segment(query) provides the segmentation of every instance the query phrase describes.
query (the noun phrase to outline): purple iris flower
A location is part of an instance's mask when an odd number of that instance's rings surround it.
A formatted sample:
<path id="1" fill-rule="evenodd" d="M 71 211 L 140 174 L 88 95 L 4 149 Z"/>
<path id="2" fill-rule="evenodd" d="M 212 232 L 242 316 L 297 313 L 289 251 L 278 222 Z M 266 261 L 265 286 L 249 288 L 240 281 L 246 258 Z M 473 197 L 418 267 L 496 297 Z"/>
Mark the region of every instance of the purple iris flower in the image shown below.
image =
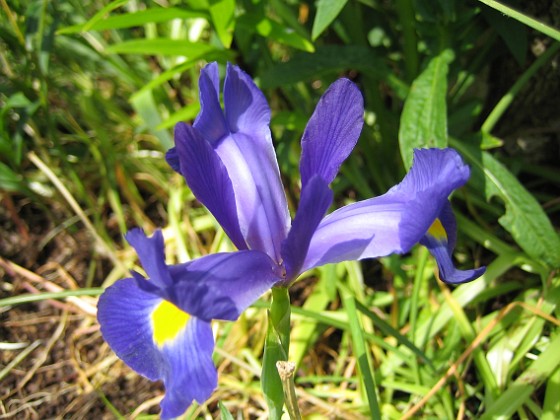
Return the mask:
<path id="1" fill-rule="evenodd" d="M 152 380 L 163 379 L 167 393 L 162 403 L 162 419 L 178 416 L 195 400 L 201 403 L 208 398 L 216 386 L 216 371 L 211 359 L 214 343 L 210 323 L 212 319 L 233 320 L 271 286 L 288 286 L 304 271 L 326 264 L 407 252 L 418 242 L 427 247 L 436 260 L 441 280 L 455 284 L 467 282 L 481 276 L 485 268 L 462 271 L 453 267 L 452 258 L 457 226 L 447 197 L 468 180 L 470 172 L 456 151 L 449 149 L 415 150 L 413 166 L 402 182 L 383 195 L 345 206 L 325 216 L 334 198 L 329 185 L 357 142 L 363 123 L 363 99 L 357 87 L 345 78 L 332 84 L 320 100 L 304 132 L 300 165 L 302 187 L 299 207 L 292 222 L 289 212 L 269 129 L 270 111 L 265 97 L 248 75 L 235 66 L 228 65 L 223 91 L 224 111 L 220 104 L 218 65 L 212 62 L 203 69 L 199 80 L 201 111 L 192 126 L 180 122 L 175 129 L 175 146 L 167 154 L 167 162 L 184 177 L 196 197 L 212 213 L 239 251 L 206 256 L 188 263 L 168 266 L 164 261 L 163 237 L 159 231 L 149 239 L 139 230 L 132 230 L 126 237 L 138 253 L 150 281 L 136 273 L 108 288 L 100 299 L 98 316 L 103 336 L 119 357 L 135 370 Z"/>

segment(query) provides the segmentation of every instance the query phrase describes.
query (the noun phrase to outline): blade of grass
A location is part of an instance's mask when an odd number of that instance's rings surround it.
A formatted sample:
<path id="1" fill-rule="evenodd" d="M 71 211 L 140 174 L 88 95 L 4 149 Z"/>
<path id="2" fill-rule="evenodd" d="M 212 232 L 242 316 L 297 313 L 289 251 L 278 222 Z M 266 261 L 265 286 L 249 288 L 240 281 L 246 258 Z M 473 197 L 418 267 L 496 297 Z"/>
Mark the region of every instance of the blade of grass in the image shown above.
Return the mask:
<path id="1" fill-rule="evenodd" d="M 380 409 L 376 393 L 375 379 L 372 373 L 373 369 L 369 360 L 367 348 L 367 344 L 364 337 L 361 324 L 359 318 L 354 296 L 342 284 L 339 288 L 344 308 L 347 314 L 350 327 L 353 351 L 358 363 L 359 373 L 364 386 L 370 410 L 370 415 L 373 420 L 381 419 Z"/>
<path id="2" fill-rule="evenodd" d="M 513 85 L 499 101 L 481 126 L 481 131 L 489 134 L 514 100 L 516 96 L 525 86 L 530 79 L 536 74 L 538 70 L 552 58 L 557 53 L 560 48 L 560 42 L 557 42 L 552 45 L 541 55 L 533 63 L 516 81 Z"/>
<path id="3" fill-rule="evenodd" d="M 549 36 L 555 40 L 560 41 L 560 31 L 537 20 L 529 16 L 510 7 L 498 2 L 494 0 L 479 0 L 479 1 L 496 10 L 544 34 Z"/>
<path id="4" fill-rule="evenodd" d="M 37 294 L 26 294 L 0 299 L 0 307 L 18 305 L 26 303 L 35 302 L 51 299 L 64 299 L 69 297 L 90 296 L 98 296 L 102 294 L 104 290 L 103 288 L 84 288 L 84 289 L 60 291 L 61 292 L 48 292 Z"/>

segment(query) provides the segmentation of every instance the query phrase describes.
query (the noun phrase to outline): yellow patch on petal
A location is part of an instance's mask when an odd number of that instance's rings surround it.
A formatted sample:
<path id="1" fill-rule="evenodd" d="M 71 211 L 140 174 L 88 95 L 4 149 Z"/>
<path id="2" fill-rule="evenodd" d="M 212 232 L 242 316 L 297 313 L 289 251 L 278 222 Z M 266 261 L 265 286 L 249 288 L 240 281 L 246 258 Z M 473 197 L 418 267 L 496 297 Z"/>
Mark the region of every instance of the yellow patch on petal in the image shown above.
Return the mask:
<path id="1" fill-rule="evenodd" d="M 447 239 L 447 234 L 439 218 L 437 218 L 433 223 L 430 228 L 429 227 L 428 234 L 429 234 L 435 238 L 440 241 L 446 241 Z"/>
<path id="2" fill-rule="evenodd" d="M 190 315 L 169 302 L 165 300 L 158 305 L 152 313 L 153 329 L 153 338 L 158 347 L 162 347 L 165 342 L 175 339 L 181 330 L 187 326 Z"/>

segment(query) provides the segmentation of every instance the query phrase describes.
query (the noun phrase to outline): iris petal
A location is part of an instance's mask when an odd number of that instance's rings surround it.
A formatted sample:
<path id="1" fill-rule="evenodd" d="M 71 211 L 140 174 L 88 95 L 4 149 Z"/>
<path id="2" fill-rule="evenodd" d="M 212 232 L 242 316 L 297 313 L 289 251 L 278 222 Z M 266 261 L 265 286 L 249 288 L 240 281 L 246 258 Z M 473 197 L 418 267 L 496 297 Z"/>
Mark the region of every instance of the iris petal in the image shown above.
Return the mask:
<path id="1" fill-rule="evenodd" d="M 118 281 L 101 295 L 98 305 L 98 317 L 103 337 L 119 357 L 134 370 L 152 380 L 162 379 L 167 391 L 161 404 L 162 410 L 162 419 L 169 419 L 181 415 L 195 399 L 199 404 L 207 400 L 217 385 L 217 374 L 212 359 L 214 344 L 210 323 L 187 315 L 174 327 L 168 326 L 175 320 L 165 319 L 165 331 L 156 332 L 156 328 L 162 329 L 161 320 L 156 315 L 159 309 L 166 305 L 173 306 L 158 296 L 147 292 L 138 286 L 136 279 L 126 279 Z"/>
<path id="2" fill-rule="evenodd" d="M 136 285 L 136 280 L 129 278 L 118 281 L 107 289 L 99 298 L 97 315 L 103 337 L 117 355 L 121 359 L 134 370 L 151 380 L 161 379 L 161 372 L 165 370 L 166 363 L 163 356 L 158 350 L 153 341 L 153 330 L 151 320 L 151 315 L 154 309 L 164 300 L 158 296 L 147 292 Z"/>
<path id="3" fill-rule="evenodd" d="M 210 323 L 196 318 L 190 318 L 186 328 L 178 335 L 176 339 L 165 344 L 161 350 L 163 356 L 167 363 L 167 370 L 163 379 L 166 389 L 165 396 L 161 403 L 161 419 L 168 419 L 177 417 L 184 413 L 193 400 L 202 403 L 208 399 L 217 385 L 217 373 L 212 360 L 212 354 L 214 347 L 214 341 Z"/>
<path id="4" fill-rule="evenodd" d="M 339 79 L 331 85 L 321 98 L 315 110 L 308 123 L 302 138 L 302 152 L 300 164 L 300 169 L 303 189 L 315 173 L 320 176 L 328 183 L 333 181 L 341 165 L 351 152 L 359 137 L 363 123 L 363 98 L 357 87 L 347 79 Z"/>
<path id="5" fill-rule="evenodd" d="M 250 249 L 263 251 L 276 260 L 280 259 L 280 244 L 287 234 L 289 225 L 289 213 L 268 125 L 270 117 L 270 111 L 263 95 L 253 82 L 250 77 L 236 67 L 228 66 L 224 89 L 224 102 L 230 133 L 218 141 L 213 141 L 212 145 L 226 167 L 234 189 L 238 216 L 242 233 Z"/>
<path id="6" fill-rule="evenodd" d="M 306 185 L 302 191 L 300 203 L 293 223 L 287 238 L 282 245 L 282 255 L 287 273 L 287 281 L 293 280 L 300 274 L 303 263 L 307 254 L 311 239 L 316 229 L 332 202 L 333 194 L 328 185 L 319 175 L 315 175 Z"/>
<path id="7" fill-rule="evenodd" d="M 165 263 L 164 244 L 163 235 L 159 230 L 154 233 L 152 237 L 148 238 L 141 229 L 137 228 L 129 231 L 125 236 L 130 245 L 133 246 L 138 255 L 143 267 L 153 284 L 161 288 L 165 288 L 172 285 L 172 280 L 168 272 L 167 266 Z"/>
<path id="8" fill-rule="evenodd" d="M 240 229 L 233 186 L 227 170 L 219 157 L 212 148 L 211 144 L 204 139 L 195 128 L 183 123 L 178 123 L 175 129 L 176 152 L 179 159 L 181 172 L 197 199 L 206 206 L 223 228 L 226 233 L 238 249 L 246 249 L 247 245 Z"/>
<path id="9" fill-rule="evenodd" d="M 174 303 L 185 311 L 203 320 L 219 319 L 234 320 L 249 306 L 276 283 L 282 280 L 280 276 L 280 269 L 265 253 L 258 251 L 239 251 L 232 253 L 221 253 L 205 256 L 187 263 L 169 267 L 175 284 L 174 291 Z"/>
<path id="10" fill-rule="evenodd" d="M 235 66 L 228 65 L 224 89 L 225 115 L 220 106 L 219 97 L 219 80 L 217 64 L 213 62 L 203 69 L 199 80 L 201 111 L 193 125 L 194 129 L 183 124 L 177 126 L 175 136 L 176 148 L 169 151 L 166 156 L 168 163 L 183 174 L 197 198 L 207 206 L 224 228 L 234 243 L 241 249 L 248 248 L 263 251 L 276 260 L 280 260 L 280 245 L 287 235 L 290 218 L 269 128 L 270 110 L 264 96 L 248 75 Z M 209 146 L 201 145 L 202 138 Z"/>
<path id="11" fill-rule="evenodd" d="M 193 125 L 209 143 L 214 143 L 218 141 L 229 134 L 229 130 L 220 104 L 219 95 L 219 76 L 217 63 L 213 62 L 204 67 L 201 72 L 199 80 L 199 93 L 201 109 Z"/>
<path id="12" fill-rule="evenodd" d="M 443 282 L 451 284 L 459 284 L 468 282 L 481 276 L 485 272 L 486 268 L 482 267 L 476 269 L 466 270 L 458 270 L 454 265 L 452 261 L 452 253 L 454 249 L 456 240 L 456 222 L 450 204 L 447 202 L 439 216 L 430 228 L 426 234 L 420 241 L 422 245 L 426 246 L 435 259 L 438 266 L 439 277 Z"/>
<path id="13" fill-rule="evenodd" d="M 457 152 L 451 149 L 427 149 L 415 151 L 413 167 L 401 183 L 392 188 L 384 195 L 352 204 L 342 208 L 325 217 L 318 227 L 312 239 L 303 269 L 307 269 L 328 263 L 384 256 L 394 252 L 399 253 L 407 252 L 413 246 L 420 241 L 448 203 L 447 197 L 452 191 L 465 183 L 469 175 L 469 169 L 462 161 Z"/>

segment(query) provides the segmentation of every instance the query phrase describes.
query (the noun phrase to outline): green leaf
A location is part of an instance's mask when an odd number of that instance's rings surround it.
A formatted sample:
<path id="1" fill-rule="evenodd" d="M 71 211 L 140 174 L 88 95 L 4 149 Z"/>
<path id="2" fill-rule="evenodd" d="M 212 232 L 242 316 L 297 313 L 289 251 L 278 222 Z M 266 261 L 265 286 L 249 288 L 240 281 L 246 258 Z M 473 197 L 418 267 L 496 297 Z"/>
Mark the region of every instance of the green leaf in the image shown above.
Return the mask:
<path id="1" fill-rule="evenodd" d="M 477 190 L 484 191 L 485 197 L 488 202 L 493 196 L 499 197 L 504 203 L 506 212 L 498 221 L 511 234 L 517 243 L 527 254 L 538 262 L 543 262 L 552 268 L 560 267 L 560 240 L 549 219 L 537 201 L 524 187 L 511 172 L 488 153 L 463 143 L 451 138 L 451 144 L 461 152 L 471 165 L 472 173 L 471 183 Z"/>
<path id="2" fill-rule="evenodd" d="M 231 45 L 235 24 L 234 14 L 235 10 L 235 0 L 210 0 L 210 15 L 217 34 L 222 44 L 225 48 L 229 48 Z"/>
<path id="3" fill-rule="evenodd" d="M 136 12 L 116 15 L 103 19 L 103 15 L 97 14 L 87 22 L 79 25 L 75 25 L 58 30 L 57 34 L 69 34 L 82 32 L 86 32 L 92 30 L 103 30 L 127 28 L 143 25 L 149 23 L 159 23 L 168 21 L 173 19 L 204 18 L 209 17 L 204 12 L 187 10 L 172 7 L 170 8 L 152 8 Z"/>
<path id="4" fill-rule="evenodd" d="M 404 164 L 409 169 L 412 165 L 413 148 L 436 147 L 442 148 L 447 146 L 447 111 L 446 102 L 448 65 L 453 59 L 453 52 L 445 49 L 440 55 L 432 58 L 428 66 L 414 81 L 405 102 L 401 118 L 399 133 L 399 144 Z"/>
<path id="5" fill-rule="evenodd" d="M 156 125 L 156 130 L 161 130 L 166 129 L 172 127 L 179 122 L 184 121 L 190 121 L 194 119 L 200 110 L 200 102 L 194 102 L 172 114 L 166 119 L 157 126 Z"/>
<path id="6" fill-rule="evenodd" d="M 342 10 L 346 4 L 348 0 L 319 0 L 317 4 L 317 12 L 313 23 L 312 34 L 312 40 L 316 40 L 321 33 L 333 22 Z"/>
<path id="7" fill-rule="evenodd" d="M 184 56 L 191 60 L 197 58 L 201 58 L 205 55 L 218 50 L 216 48 L 205 43 L 195 43 L 187 41 L 165 38 L 155 38 L 151 39 L 141 39 L 126 41 L 109 46 L 106 50 L 107 53 L 126 54 L 164 55 L 171 56 Z"/>
<path id="8" fill-rule="evenodd" d="M 226 407 L 220 400 L 218 403 L 218 404 L 220 412 L 220 416 L 221 420 L 234 420 L 233 416 L 232 415 Z"/>
<path id="9" fill-rule="evenodd" d="M 247 30 L 255 32 L 261 36 L 279 43 L 293 47 L 297 49 L 309 52 L 313 52 L 315 48 L 311 42 L 290 28 L 283 25 L 273 20 L 264 17 L 246 14 L 238 19 L 237 24 Z"/>

